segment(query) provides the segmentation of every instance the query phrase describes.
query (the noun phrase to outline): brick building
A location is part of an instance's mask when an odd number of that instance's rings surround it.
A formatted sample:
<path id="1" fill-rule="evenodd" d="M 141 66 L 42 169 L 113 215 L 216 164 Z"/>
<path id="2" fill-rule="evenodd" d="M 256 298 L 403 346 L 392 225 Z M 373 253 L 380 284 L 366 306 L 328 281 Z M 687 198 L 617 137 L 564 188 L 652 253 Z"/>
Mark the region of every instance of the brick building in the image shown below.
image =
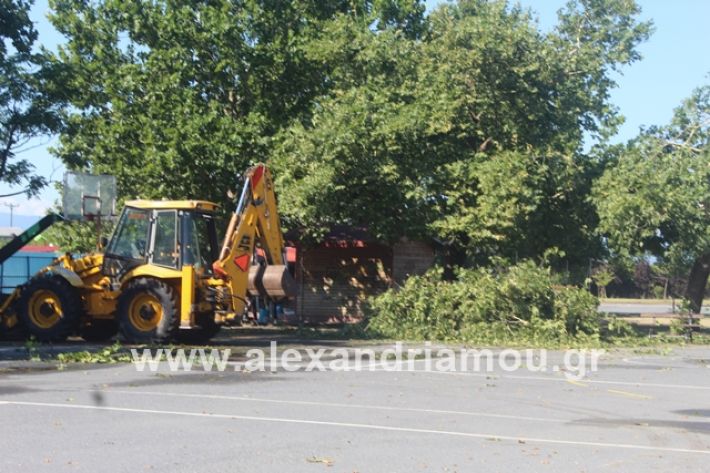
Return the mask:
<path id="1" fill-rule="evenodd" d="M 320 245 L 312 246 L 299 246 L 296 267 L 296 277 L 299 284 L 299 293 L 296 300 L 295 314 L 298 320 L 308 323 L 332 323 L 356 321 L 362 317 L 365 299 L 369 296 L 376 295 L 403 281 L 410 275 L 423 273 L 434 264 L 435 250 L 424 242 L 403 240 L 393 245 L 388 245 L 374 240 L 363 229 L 344 227 L 339 227 L 330 232 Z"/>

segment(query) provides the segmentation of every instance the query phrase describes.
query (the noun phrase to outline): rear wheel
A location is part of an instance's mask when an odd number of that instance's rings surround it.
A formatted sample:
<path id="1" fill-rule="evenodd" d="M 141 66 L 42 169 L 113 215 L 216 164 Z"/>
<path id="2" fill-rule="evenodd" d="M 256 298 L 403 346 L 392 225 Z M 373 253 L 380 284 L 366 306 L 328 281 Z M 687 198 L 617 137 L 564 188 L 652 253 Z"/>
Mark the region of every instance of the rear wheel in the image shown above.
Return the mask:
<path id="1" fill-rule="evenodd" d="M 41 275 L 31 280 L 22 291 L 17 304 L 17 315 L 20 322 L 28 332 L 38 340 L 44 342 L 65 340 L 76 328 L 82 312 L 82 303 L 78 290 L 61 277 L 46 275 Z"/>
<path id="2" fill-rule="evenodd" d="M 135 343 L 166 342 L 175 336 L 179 327 L 179 314 L 177 298 L 174 290 L 167 284 L 159 280 L 146 278 L 141 278 L 130 282 L 118 299 L 117 314 L 120 332 L 127 341 Z"/>

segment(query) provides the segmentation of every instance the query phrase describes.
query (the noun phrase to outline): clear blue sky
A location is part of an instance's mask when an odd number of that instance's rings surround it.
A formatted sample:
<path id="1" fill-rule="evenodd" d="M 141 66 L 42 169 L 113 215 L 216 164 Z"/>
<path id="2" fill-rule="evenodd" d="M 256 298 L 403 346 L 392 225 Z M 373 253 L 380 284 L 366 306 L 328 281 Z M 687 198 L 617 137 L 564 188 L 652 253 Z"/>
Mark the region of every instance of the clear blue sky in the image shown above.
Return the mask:
<path id="1" fill-rule="evenodd" d="M 655 25 L 655 31 L 649 41 L 640 47 L 643 59 L 623 71 L 623 75 L 617 78 L 619 87 L 614 90 L 611 99 L 626 118 L 626 122 L 619 131 L 615 141 L 625 141 L 634 136 L 641 126 L 667 123 L 671 117 L 673 109 L 698 86 L 710 81 L 710 35 L 708 31 L 710 16 L 710 2 L 702 0 L 638 0 L 643 10 L 642 19 L 652 19 Z M 39 41 L 50 49 L 55 49 L 62 39 L 45 17 L 48 10 L 47 0 L 36 0 L 31 16 L 39 32 Z M 42 145 L 28 152 L 37 168 L 45 177 L 61 180 L 63 170 L 59 161 L 51 156 L 47 148 L 53 141 L 45 138 Z M 540 28 L 544 31 L 554 28 L 557 18 L 555 12 L 565 4 L 566 0 L 519 0 L 522 5 L 530 8 L 538 14 Z M 23 197 L 10 198 L 1 200 L 19 204 L 14 214 L 41 215 L 58 198 L 54 188 L 45 190 L 39 198 L 30 200 Z M 0 225 L 9 225 L 9 219 L 4 207 L 0 207 Z M 428 0 L 427 5 L 430 10 L 443 2 L 439 0 Z M 0 183 L 0 193 L 4 194 L 10 190 Z"/>

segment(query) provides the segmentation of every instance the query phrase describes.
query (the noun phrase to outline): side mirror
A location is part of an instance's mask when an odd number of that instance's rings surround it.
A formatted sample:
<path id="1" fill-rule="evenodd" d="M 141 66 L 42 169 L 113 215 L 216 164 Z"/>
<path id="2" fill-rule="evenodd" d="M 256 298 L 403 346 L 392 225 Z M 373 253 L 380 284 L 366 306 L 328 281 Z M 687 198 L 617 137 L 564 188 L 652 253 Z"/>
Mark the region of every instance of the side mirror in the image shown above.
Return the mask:
<path id="1" fill-rule="evenodd" d="M 99 243 L 100 249 L 104 249 L 107 247 L 108 243 L 108 238 L 105 236 L 101 236 L 99 240 Z"/>

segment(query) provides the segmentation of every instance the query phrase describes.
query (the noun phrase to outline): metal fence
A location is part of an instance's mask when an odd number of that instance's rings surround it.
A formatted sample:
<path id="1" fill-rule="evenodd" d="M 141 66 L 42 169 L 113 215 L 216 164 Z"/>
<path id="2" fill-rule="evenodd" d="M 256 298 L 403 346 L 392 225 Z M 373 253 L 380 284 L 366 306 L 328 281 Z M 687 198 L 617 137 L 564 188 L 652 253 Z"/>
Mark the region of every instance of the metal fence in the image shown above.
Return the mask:
<path id="1" fill-rule="evenodd" d="M 0 286 L 3 294 L 7 294 L 12 293 L 17 286 L 23 284 L 41 269 L 51 264 L 56 257 L 54 253 L 32 253 L 20 252 L 13 256 L 0 266 Z"/>

